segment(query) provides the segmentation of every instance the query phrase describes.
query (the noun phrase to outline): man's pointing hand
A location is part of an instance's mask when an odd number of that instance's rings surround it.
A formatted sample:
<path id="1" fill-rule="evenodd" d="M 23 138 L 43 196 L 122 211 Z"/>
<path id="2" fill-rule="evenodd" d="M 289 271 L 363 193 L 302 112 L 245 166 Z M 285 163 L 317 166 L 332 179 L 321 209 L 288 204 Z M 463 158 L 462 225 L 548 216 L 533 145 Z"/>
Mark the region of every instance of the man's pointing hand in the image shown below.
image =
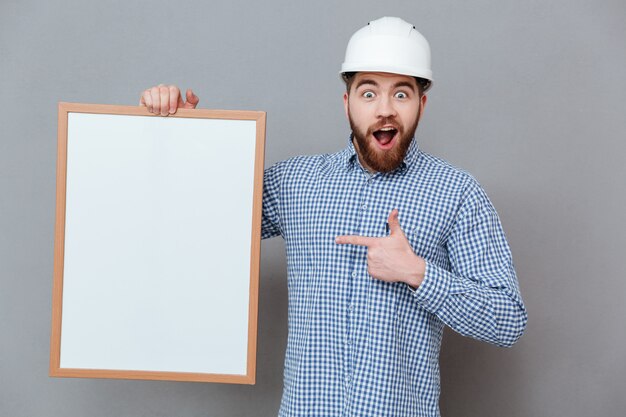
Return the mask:
<path id="1" fill-rule="evenodd" d="M 424 259 L 415 254 L 399 224 L 398 215 L 398 210 L 394 209 L 390 214 L 387 221 L 390 231 L 389 237 L 368 237 L 355 235 L 339 236 L 335 238 L 336 244 L 350 244 L 368 247 L 367 254 L 368 272 L 373 278 L 389 282 L 404 282 L 412 287 L 417 288 L 424 279 L 425 269 L 425 263 Z"/>

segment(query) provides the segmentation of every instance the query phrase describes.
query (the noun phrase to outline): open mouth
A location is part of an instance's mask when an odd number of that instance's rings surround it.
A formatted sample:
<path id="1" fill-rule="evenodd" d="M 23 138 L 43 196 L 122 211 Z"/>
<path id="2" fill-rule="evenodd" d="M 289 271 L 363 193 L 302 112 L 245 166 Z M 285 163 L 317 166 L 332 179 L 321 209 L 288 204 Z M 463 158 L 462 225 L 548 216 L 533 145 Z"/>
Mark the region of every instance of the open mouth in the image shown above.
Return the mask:
<path id="1" fill-rule="evenodd" d="M 373 132 L 373 135 L 381 148 L 386 149 L 391 148 L 393 144 L 394 139 L 397 135 L 398 131 L 395 127 L 384 127 L 380 129 Z"/>

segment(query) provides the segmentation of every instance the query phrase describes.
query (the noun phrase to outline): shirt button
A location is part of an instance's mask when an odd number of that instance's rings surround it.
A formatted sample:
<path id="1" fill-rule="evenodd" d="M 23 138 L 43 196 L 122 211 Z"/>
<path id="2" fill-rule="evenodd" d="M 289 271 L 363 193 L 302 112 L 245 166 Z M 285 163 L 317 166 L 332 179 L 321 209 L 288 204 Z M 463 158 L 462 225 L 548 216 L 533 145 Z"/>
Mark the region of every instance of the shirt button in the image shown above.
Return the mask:
<path id="1" fill-rule="evenodd" d="M 345 343 L 347 344 L 345 345 L 351 345 L 352 343 L 353 342 L 349 339 L 346 339 Z"/>
<path id="2" fill-rule="evenodd" d="M 354 311 L 354 305 L 352 304 L 351 303 L 348 307 L 348 309 L 350 312 Z"/>
<path id="3" fill-rule="evenodd" d="M 357 276 L 356 272 L 353 272 L 352 275 L 352 277 L 356 277 Z"/>
<path id="4" fill-rule="evenodd" d="M 367 204 L 363 204 L 362 207 L 363 211 L 364 210 L 367 208 Z"/>

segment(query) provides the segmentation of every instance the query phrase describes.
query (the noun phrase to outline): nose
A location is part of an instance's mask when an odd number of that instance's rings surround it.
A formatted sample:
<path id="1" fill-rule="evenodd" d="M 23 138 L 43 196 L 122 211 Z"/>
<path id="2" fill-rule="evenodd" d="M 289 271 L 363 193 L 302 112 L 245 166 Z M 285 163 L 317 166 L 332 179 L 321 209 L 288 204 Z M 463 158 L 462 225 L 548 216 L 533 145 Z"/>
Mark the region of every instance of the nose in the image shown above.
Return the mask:
<path id="1" fill-rule="evenodd" d="M 396 116 L 396 111 L 393 103 L 391 98 L 384 96 L 378 100 L 377 113 L 377 117 L 383 118 L 392 117 Z"/>

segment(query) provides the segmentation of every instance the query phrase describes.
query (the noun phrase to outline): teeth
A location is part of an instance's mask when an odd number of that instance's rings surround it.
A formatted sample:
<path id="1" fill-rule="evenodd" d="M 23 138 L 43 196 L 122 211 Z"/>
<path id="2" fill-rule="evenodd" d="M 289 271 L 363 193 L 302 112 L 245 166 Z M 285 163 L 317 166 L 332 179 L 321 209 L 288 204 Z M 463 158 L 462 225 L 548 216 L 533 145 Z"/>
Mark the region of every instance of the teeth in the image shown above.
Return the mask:
<path id="1" fill-rule="evenodd" d="M 395 130 L 394 128 L 390 127 L 386 127 L 379 130 L 384 131 L 388 131 Z"/>

